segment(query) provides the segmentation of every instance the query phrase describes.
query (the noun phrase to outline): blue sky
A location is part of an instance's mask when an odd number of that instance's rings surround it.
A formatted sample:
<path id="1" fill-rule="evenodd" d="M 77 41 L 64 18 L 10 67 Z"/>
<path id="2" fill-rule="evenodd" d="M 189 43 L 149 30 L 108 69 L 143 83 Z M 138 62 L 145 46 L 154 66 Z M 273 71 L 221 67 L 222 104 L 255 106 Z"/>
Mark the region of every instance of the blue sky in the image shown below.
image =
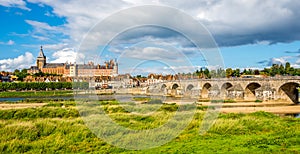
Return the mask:
<path id="1" fill-rule="evenodd" d="M 175 0 L 157 0 L 153 1 L 139 0 L 113 0 L 109 1 L 101 0 L 95 0 L 83 1 L 79 0 L 67 1 L 27 0 L 29 1 L 15 0 L 11 1 L 0 0 L 0 15 L 1 19 L 0 38 L 0 70 L 11 71 L 15 69 L 27 68 L 35 64 L 35 59 L 42 44 L 49 62 L 77 62 L 79 57 L 85 57 L 84 62 L 98 58 L 100 63 L 115 58 L 120 60 L 121 73 L 137 71 L 164 73 L 173 72 L 187 72 L 206 65 L 206 61 L 195 47 L 179 33 L 167 29 L 147 26 L 133 29 L 118 35 L 105 50 L 104 53 L 100 53 L 100 48 L 104 46 L 101 42 L 103 38 L 108 37 L 115 27 L 106 30 L 107 34 L 103 35 L 89 34 L 93 35 L 94 41 L 88 41 L 91 47 L 96 46 L 93 56 L 81 52 L 85 47 L 80 46 L 91 28 L 96 27 L 99 23 L 111 15 L 121 10 L 137 6 L 149 4 L 172 7 L 184 12 L 203 25 L 212 35 L 219 47 L 225 67 L 240 68 L 261 68 L 268 67 L 275 63 L 291 62 L 294 67 L 300 67 L 300 2 L 296 0 L 276 1 L 270 0 L 264 1 L 254 0 L 250 2 L 237 0 L 226 1 L 218 0 L 191 0 L 187 1 Z M 192 27 L 187 23 L 181 23 L 179 19 L 166 17 L 162 11 L 153 11 L 152 18 L 148 18 L 155 22 L 159 21 L 163 24 L 169 23 L 180 24 L 185 27 Z M 128 19 L 116 18 L 117 23 L 134 22 L 134 18 Z M 197 27 L 188 29 L 191 33 L 198 31 Z M 186 56 L 190 59 L 187 61 L 178 61 Z M 143 62 L 146 56 L 151 57 L 149 61 Z M 142 17 L 143 12 L 133 13 Z M 135 62 L 134 58 L 139 60 Z M 138 69 L 133 67 L 142 67 Z"/>

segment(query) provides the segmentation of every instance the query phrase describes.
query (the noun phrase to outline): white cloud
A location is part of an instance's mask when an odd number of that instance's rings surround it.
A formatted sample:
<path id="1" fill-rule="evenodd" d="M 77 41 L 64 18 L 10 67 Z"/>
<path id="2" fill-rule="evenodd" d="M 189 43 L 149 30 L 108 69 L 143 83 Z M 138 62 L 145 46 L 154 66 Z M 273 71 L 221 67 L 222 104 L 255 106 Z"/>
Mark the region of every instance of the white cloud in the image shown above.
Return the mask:
<path id="1" fill-rule="evenodd" d="M 33 53 L 27 52 L 23 55 L 21 55 L 16 58 L 14 58 L 4 59 L 0 60 L 0 70 L 11 71 L 16 70 L 14 69 L 19 69 L 28 68 L 33 64 L 34 58 L 32 54 Z"/>
<path id="2" fill-rule="evenodd" d="M 181 59 L 177 57 L 182 57 L 182 53 L 174 51 L 175 50 L 170 51 L 172 50 L 166 48 L 152 47 L 147 47 L 143 48 L 139 47 L 134 47 L 132 48 L 125 49 L 123 53 L 122 53 L 124 57 L 134 58 L 138 59 L 147 60 L 161 60 L 165 61 L 167 60 L 180 61 Z"/>
<path id="3" fill-rule="evenodd" d="M 52 56 L 54 60 L 51 60 L 50 63 L 61 63 L 70 62 L 74 63 L 76 59 L 76 51 L 75 53 L 74 49 L 70 48 L 66 48 L 61 50 L 60 50 L 53 53 Z"/>
<path id="4" fill-rule="evenodd" d="M 9 40 L 7 43 L 7 45 L 12 45 L 16 43 L 12 40 Z"/>
<path id="5" fill-rule="evenodd" d="M 42 44 L 44 51 L 44 52 L 50 50 L 61 50 L 67 47 L 68 45 L 69 47 L 68 43 L 59 43 L 55 44 Z M 27 47 L 39 49 L 39 46 L 41 45 L 37 44 L 24 44 L 21 46 Z"/>
<path id="6" fill-rule="evenodd" d="M 6 42 L 0 42 L 0 44 L 7 45 L 14 45 L 16 43 L 12 40 L 10 40 Z"/>
<path id="7" fill-rule="evenodd" d="M 296 0 L 287 0 L 283 1 L 265 0 L 267 1 L 254 0 L 250 1 L 246 0 L 232 0 L 228 1 L 216 0 L 191 0 L 187 1 L 177 0 L 156 0 L 152 1 L 140 0 L 112 0 L 108 1 L 104 0 L 95 0 L 83 1 L 79 0 L 67 1 L 29 0 L 29 2 L 48 5 L 54 8 L 53 9 L 52 13 L 61 17 L 66 17 L 67 21 L 65 25 L 66 29 L 63 31 L 70 37 L 72 41 L 79 42 L 87 31 L 97 23 L 106 17 L 122 9 L 140 5 L 151 4 L 155 4 L 169 6 L 177 8 L 186 12 L 204 24 L 212 33 L 215 37 L 219 45 L 224 46 L 240 45 L 244 44 L 264 42 L 276 43 L 279 42 L 288 42 L 300 39 L 299 21 L 300 13 L 299 9 L 300 1 Z M 161 16 L 161 12 L 152 11 L 156 21 L 157 20 L 167 22 L 173 20 L 166 20 L 164 16 Z M 135 21 L 126 19 L 120 19 L 121 22 L 133 22 Z M 135 13 L 139 16 L 146 16 L 142 13 Z M 181 23 L 184 25 L 188 27 L 188 23 Z M 191 32 L 198 30 L 196 29 L 190 29 Z M 103 35 L 99 37 L 108 37 Z"/>
<path id="8" fill-rule="evenodd" d="M 0 0 L 0 5 L 7 7 L 15 7 L 25 10 L 30 11 L 31 9 L 30 10 L 27 6 L 26 8 L 26 2 L 22 0 Z"/>
<path id="9" fill-rule="evenodd" d="M 65 27 L 63 26 L 52 26 L 47 23 L 43 22 L 36 21 L 32 20 L 25 20 L 25 22 L 32 26 L 34 29 L 31 33 L 30 35 L 34 38 L 41 40 L 53 39 L 56 38 L 57 40 L 57 34 L 64 34 L 65 32 Z"/>
<path id="10" fill-rule="evenodd" d="M 271 58 L 271 62 L 270 60 L 271 64 L 285 64 L 287 61 L 288 60 L 284 57 L 281 57 L 277 58 Z"/>

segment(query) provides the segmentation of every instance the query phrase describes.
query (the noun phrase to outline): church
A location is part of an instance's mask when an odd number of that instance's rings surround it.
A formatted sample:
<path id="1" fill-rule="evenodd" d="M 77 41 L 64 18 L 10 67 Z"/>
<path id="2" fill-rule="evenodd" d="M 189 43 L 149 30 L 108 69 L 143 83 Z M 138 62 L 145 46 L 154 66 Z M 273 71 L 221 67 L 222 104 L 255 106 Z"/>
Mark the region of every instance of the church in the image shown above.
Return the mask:
<path id="1" fill-rule="evenodd" d="M 79 64 L 73 63 L 75 64 L 67 63 L 47 63 L 47 60 L 45 55 L 44 54 L 42 46 L 41 47 L 36 62 L 36 66 L 32 66 L 28 69 L 27 73 L 32 74 L 39 73 L 39 72 L 51 74 L 61 75 L 64 77 L 74 77 L 95 76 L 93 77 L 101 76 L 105 76 L 110 77 L 119 75 L 118 74 L 118 63 L 113 60 L 108 61 L 110 62 L 105 62 L 105 65 L 96 64 L 98 65 L 96 65 L 92 62 L 88 62 L 88 64 Z"/>

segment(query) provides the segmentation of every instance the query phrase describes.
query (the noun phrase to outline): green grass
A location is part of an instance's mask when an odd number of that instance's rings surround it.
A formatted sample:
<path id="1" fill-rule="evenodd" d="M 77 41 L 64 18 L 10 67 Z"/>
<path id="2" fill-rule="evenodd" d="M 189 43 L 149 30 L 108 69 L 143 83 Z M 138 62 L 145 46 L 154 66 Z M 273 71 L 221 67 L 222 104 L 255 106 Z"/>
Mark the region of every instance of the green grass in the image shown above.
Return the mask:
<path id="1" fill-rule="evenodd" d="M 202 135 L 199 134 L 199 129 L 206 110 L 203 106 L 199 107 L 192 121 L 180 135 L 167 144 L 151 149 L 139 151 L 140 150 L 127 150 L 110 145 L 94 135 L 86 126 L 75 108 L 75 102 L 69 101 L 53 101 L 44 107 L 36 108 L 4 110 L 0 110 L 0 153 L 85 153 L 89 152 L 98 153 L 300 153 L 300 119 L 289 117 L 281 117 L 265 112 L 259 112 L 248 114 L 220 114 L 216 122 L 206 134 Z M 164 124 L 173 116 L 178 107 L 177 105 L 161 104 L 154 114 L 150 115 L 139 115 L 131 114 L 126 111 L 115 101 L 100 102 L 104 110 L 113 120 L 121 125 L 134 129 L 139 130 L 155 128 Z M 150 104 L 157 107 L 160 104 Z"/>
<path id="2" fill-rule="evenodd" d="M 23 92 L 18 91 L 2 92 L 0 92 L 0 96 L 1 98 L 16 97 L 39 97 L 56 96 L 73 96 L 73 91 L 68 90 L 66 91 L 55 90 L 53 91 L 21 91 Z"/>
<path id="3" fill-rule="evenodd" d="M 152 99 L 149 97 L 133 97 L 132 100 L 137 101 L 150 101 Z"/>
<path id="4" fill-rule="evenodd" d="M 212 103 L 236 103 L 236 101 L 234 100 L 227 99 L 229 100 L 225 99 L 227 100 L 211 100 Z"/>
<path id="5" fill-rule="evenodd" d="M 255 100 L 256 103 L 260 103 L 264 101 L 261 100 Z"/>

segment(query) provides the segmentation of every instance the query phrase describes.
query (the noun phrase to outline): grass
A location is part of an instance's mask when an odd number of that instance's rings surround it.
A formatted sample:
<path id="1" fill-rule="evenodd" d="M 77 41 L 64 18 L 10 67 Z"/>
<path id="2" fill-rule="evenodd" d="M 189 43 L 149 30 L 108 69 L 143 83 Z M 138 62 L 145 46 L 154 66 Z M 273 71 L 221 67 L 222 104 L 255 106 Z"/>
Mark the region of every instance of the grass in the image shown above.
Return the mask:
<path id="1" fill-rule="evenodd" d="M 133 97 L 132 100 L 137 101 L 150 101 L 152 99 L 149 97 Z"/>
<path id="2" fill-rule="evenodd" d="M 205 113 L 206 107 L 202 106 L 199 107 L 192 121 L 180 135 L 166 144 L 155 148 L 144 150 L 127 150 L 110 145 L 92 133 L 87 127 L 75 108 L 76 104 L 72 101 L 51 101 L 45 107 L 36 108 L 4 110 L 0 110 L 0 153 L 85 153 L 89 152 L 98 153 L 300 153 L 300 119 L 289 117 L 281 117 L 265 112 L 257 112 L 249 114 L 220 114 L 216 122 L 206 134 L 200 136 L 199 131 L 200 125 Z M 162 125 L 166 122 L 173 116 L 178 107 L 176 104 L 141 104 L 145 105 L 159 106 L 153 115 L 142 115 L 130 114 L 115 101 L 104 101 L 100 103 L 107 114 L 116 122 L 123 126 L 138 130 L 155 128 Z"/>
<path id="3" fill-rule="evenodd" d="M 227 100 L 211 100 L 212 103 L 236 103 L 236 101 L 234 100 L 229 100 L 231 99 Z"/>
<path id="4" fill-rule="evenodd" d="M 56 96 L 73 96 L 73 91 L 68 90 L 66 91 L 55 90 L 53 91 L 20 91 L 22 92 L 18 91 L 1 92 L 0 93 L 0 98 L 17 97 L 39 97 Z"/>
<path id="5" fill-rule="evenodd" d="M 256 103 L 260 103 L 264 101 L 261 100 L 255 100 Z"/>

